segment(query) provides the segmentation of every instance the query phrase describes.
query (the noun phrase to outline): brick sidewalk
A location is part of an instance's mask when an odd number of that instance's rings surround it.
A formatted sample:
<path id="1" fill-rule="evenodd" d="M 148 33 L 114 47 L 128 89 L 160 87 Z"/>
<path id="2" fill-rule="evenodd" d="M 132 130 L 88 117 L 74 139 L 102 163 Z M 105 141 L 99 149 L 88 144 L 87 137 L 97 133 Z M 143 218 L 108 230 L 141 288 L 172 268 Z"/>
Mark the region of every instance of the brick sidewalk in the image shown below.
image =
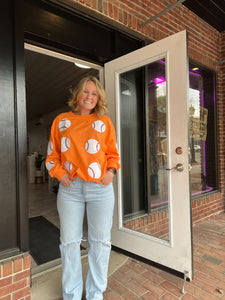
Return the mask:
<path id="1" fill-rule="evenodd" d="M 147 264 L 131 258 L 118 270 L 111 275 L 108 280 L 108 288 L 104 295 L 104 300 L 117 300 L 121 299 L 130 300 L 140 299 L 149 300 L 154 300 L 158 299 L 169 300 L 181 299 L 186 300 L 198 300 L 225 299 L 225 215 L 224 213 L 196 225 L 193 229 L 194 267 L 194 280 L 190 282 L 185 282 L 185 291 L 183 295 L 181 292 L 183 284 L 183 279 Z"/>

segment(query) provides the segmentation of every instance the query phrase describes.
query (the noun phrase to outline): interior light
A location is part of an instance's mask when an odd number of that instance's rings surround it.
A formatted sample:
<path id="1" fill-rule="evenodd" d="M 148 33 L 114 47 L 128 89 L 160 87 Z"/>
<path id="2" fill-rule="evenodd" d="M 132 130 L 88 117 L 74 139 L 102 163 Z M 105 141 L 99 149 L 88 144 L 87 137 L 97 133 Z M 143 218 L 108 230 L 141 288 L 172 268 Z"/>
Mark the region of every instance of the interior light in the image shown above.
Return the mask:
<path id="1" fill-rule="evenodd" d="M 76 66 L 82 68 L 86 69 L 90 69 L 90 67 L 86 65 L 78 63 L 75 63 Z"/>
<path id="2" fill-rule="evenodd" d="M 131 96 L 131 91 L 127 89 L 127 90 L 122 91 L 122 94 L 127 96 Z"/>
<path id="3" fill-rule="evenodd" d="M 197 67 L 192 68 L 193 71 L 196 71 L 200 69 Z"/>

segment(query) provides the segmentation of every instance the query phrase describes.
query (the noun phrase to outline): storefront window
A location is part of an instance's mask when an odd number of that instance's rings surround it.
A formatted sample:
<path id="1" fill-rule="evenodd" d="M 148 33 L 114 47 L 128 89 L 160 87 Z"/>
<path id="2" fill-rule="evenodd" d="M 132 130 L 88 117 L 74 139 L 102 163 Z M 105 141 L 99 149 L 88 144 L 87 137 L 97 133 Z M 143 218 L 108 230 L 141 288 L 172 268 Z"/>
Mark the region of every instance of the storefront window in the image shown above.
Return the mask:
<path id="1" fill-rule="evenodd" d="M 162 58 L 143 67 L 120 74 L 120 97 L 121 137 L 122 147 L 121 152 L 122 170 L 122 185 L 123 201 L 122 205 L 123 215 L 123 227 L 147 234 L 168 241 L 170 237 L 169 228 L 170 223 L 168 186 L 169 182 L 167 166 L 167 143 L 168 139 L 167 94 L 166 60 Z M 190 142 L 189 146 L 190 176 L 191 193 L 193 197 L 197 195 L 217 190 L 217 178 L 215 136 L 216 121 L 215 106 L 215 75 L 213 71 L 194 66 L 191 62 L 189 70 L 189 130 Z"/>
<path id="2" fill-rule="evenodd" d="M 196 66 L 192 63 L 190 64 L 189 79 L 189 116 L 190 148 L 191 177 L 191 192 L 192 196 L 197 196 L 197 195 L 212 191 L 217 189 L 217 179 L 215 135 L 216 114 L 215 113 L 216 106 L 215 99 L 215 74 L 213 71 Z"/>

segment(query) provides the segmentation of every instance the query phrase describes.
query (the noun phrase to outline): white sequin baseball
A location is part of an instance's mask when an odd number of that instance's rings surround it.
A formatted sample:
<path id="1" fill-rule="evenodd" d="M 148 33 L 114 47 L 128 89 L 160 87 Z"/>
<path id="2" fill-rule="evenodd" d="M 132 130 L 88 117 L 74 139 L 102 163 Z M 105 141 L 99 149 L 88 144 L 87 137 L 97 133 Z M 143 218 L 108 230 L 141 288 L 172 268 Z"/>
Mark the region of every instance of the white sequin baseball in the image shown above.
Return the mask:
<path id="1" fill-rule="evenodd" d="M 70 147 L 70 140 L 68 138 L 64 137 L 62 137 L 61 142 L 61 152 L 66 152 Z"/>
<path id="2" fill-rule="evenodd" d="M 100 145 L 98 141 L 94 139 L 89 139 L 85 144 L 85 149 L 89 154 L 93 154 L 98 153 L 100 149 Z"/>
<path id="3" fill-rule="evenodd" d="M 93 163 L 91 163 L 88 168 L 88 172 L 89 176 L 96 179 L 100 178 L 101 174 L 101 169 L 99 163 L 95 162 Z"/>
<path id="4" fill-rule="evenodd" d="M 69 119 L 65 118 L 61 120 L 58 125 L 59 129 L 61 132 L 65 130 L 69 127 L 70 127 L 71 123 L 71 121 Z"/>
<path id="5" fill-rule="evenodd" d="M 94 121 L 92 124 L 92 127 L 97 131 L 101 133 L 102 133 L 106 130 L 106 126 L 105 126 L 104 122 L 100 121 L 102 120 L 96 120 L 98 121 Z"/>
<path id="6" fill-rule="evenodd" d="M 64 164 L 64 168 L 69 172 L 72 170 L 73 166 L 73 165 L 70 161 L 66 161 Z"/>
<path id="7" fill-rule="evenodd" d="M 49 141 L 47 149 L 47 155 L 50 155 L 52 153 L 53 149 L 53 145 L 52 141 Z"/>
<path id="8" fill-rule="evenodd" d="M 55 165 L 56 164 L 52 161 L 50 161 L 46 163 L 46 167 L 49 172 Z"/>

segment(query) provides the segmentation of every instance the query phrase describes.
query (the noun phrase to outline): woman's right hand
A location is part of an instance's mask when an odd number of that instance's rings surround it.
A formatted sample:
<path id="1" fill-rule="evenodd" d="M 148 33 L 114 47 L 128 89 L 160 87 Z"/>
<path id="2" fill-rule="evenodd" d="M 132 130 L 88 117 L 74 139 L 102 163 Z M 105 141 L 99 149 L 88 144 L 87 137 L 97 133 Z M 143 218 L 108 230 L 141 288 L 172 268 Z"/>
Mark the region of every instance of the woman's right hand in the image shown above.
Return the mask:
<path id="1" fill-rule="evenodd" d="M 65 187 L 69 187 L 71 183 L 72 180 L 73 182 L 73 177 L 72 177 L 67 173 L 61 177 L 60 181 Z"/>

